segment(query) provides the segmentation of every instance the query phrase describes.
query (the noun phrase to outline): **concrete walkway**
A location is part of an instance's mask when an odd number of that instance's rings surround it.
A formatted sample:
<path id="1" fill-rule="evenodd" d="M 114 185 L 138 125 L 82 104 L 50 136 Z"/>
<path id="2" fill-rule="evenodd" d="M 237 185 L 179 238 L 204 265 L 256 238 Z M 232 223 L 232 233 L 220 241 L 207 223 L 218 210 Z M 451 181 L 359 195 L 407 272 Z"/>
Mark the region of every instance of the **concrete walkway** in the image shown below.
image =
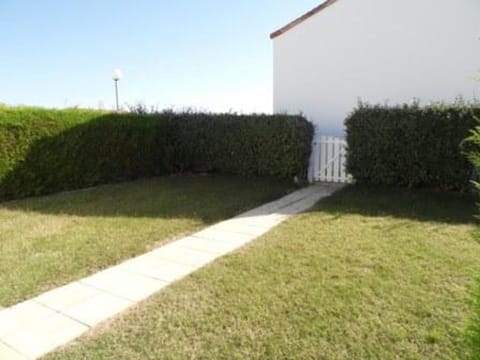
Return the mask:
<path id="1" fill-rule="evenodd" d="M 95 274 L 42 294 L 37 297 L 11 307 L 0 310 L 0 360 L 35 359 L 78 337 L 96 325 L 116 315 L 180 279 L 220 257 L 241 247 L 262 235 L 290 217 L 310 208 L 321 199 L 330 195 L 341 187 L 337 185 L 322 185 L 318 184 L 295 192 L 283 198 L 247 212 L 229 220 L 219 223 L 195 234 L 170 243 L 150 252 Z"/>

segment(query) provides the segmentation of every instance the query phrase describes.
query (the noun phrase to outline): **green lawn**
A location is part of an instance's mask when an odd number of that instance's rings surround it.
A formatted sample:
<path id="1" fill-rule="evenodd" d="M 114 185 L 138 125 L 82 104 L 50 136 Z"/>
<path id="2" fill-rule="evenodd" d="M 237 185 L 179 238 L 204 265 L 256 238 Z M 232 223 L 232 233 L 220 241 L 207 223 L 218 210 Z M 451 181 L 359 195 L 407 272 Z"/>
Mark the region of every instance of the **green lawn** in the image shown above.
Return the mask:
<path id="1" fill-rule="evenodd" d="M 476 276 L 479 278 L 477 280 L 476 297 L 474 300 L 475 313 L 472 317 L 470 323 L 467 333 L 467 339 L 469 343 L 472 350 L 472 354 L 471 359 L 474 360 L 480 360 L 480 277 Z"/>
<path id="2" fill-rule="evenodd" d="M 196 230 L 282 195 L 291 187 L 287 183 L 270 180 L 244 180 L 228 177 L 212 176 L 208 177 L 168 177 L 104 187 L 83 191 L 5 203 L 0 204 L 0 306 L 8 306 L 52 288 L 89 274 L 144 252 L 167 241 Z"/>
<path id="3" fill-rule="evenodd" d="M 474 240 L 472 217 L 475 207 L 472 201 L 459 195 L 378 188 L 350 187 L 322 202 L 312 211 L 291 219 L 249 246 L 212 264 L 168 288 L 115 320 L 105 324 L 66 348 L 50 355 L 48 359 L 263 359 L 465 359 L 469 353 L 464 333 L 468 320 L 473 314 L 471 300 L 474 274 L 480 270 L 480 245 Z"/>

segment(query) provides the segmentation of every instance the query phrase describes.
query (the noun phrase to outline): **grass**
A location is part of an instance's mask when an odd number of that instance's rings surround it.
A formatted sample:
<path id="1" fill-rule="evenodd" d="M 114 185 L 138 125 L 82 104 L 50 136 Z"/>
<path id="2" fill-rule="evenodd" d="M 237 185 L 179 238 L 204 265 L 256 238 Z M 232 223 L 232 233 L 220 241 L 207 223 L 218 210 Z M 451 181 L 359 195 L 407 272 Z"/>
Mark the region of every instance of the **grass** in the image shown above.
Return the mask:
<path id="1" fill-rule="evenodd" d="M 167 241 L 196 230 L 282 195 L 286 192 L 290 185 L 285 183 L 271 180 L 244 180 L 228 177 L 215 176 L 211 177 L 168 177 L 110 186 L 105 186 L 94 189 L 6 203 L 0 203 L 0 256 L 0 306 L 9 306 L 47 290 L 94 272 L 144 252 Z"/>
<path id="2" fill-rule="evenodd" d="M 475 312 L 470 322 L 469 326 L 467 330 L 467 340 L 471 348 L 471 360 L 480 360 L 480 276 L 477 281 L 477 286 L 475 294 L 474 305 Z"/>
<path id="3" fill-rule="evenodd" d="M 113 321 L 106 323 L 70 346 L 49 355 L 45 359 L 143 359 L 466 359 L 469 349 L 463 333 L 473 312 L 471 300 L 474 273 L 480 271 L 480 246 L 473 237 L 475 226 L 471 217 L 476 208 L 471 200 L 455 194 L 375 188 L 350 187 L 323 201 L 313 210 L 288 221 L 242 250 L 220 260 L 170 287 Z"/>

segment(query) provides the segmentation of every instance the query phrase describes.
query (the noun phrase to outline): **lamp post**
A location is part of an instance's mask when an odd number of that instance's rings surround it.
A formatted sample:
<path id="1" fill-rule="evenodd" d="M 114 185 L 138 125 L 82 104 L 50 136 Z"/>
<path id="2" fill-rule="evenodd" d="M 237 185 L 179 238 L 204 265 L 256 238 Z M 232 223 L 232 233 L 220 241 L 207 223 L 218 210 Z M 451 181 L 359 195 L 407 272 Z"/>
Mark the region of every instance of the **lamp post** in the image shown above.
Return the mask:
<path id="1" fill-rule="evenodd" d="M 113 79 L 115 86 L 115 90 L 116 106 L 116 110 L 118 113 L 119 109 L 119 103 L 118 86 L 118 82 L 122 77 L 122 73 L 120 69 L 116 69 L 113 71 L 112 78 Z"/>

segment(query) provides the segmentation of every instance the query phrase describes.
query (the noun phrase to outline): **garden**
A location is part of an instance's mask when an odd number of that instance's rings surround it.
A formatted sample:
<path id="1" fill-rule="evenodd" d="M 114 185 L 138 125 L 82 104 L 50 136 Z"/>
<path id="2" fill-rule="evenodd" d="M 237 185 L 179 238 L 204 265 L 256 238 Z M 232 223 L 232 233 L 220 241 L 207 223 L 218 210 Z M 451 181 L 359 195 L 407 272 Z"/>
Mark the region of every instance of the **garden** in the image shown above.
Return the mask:
<path id="1" fill-rule="evenodd" d="M 321 202 L 311 211 L 286 222 L 249 246 L 193 274 L 73 344 L 50 355 L 46 359 L 304 359 L 465 359 L 469 349 L 463 333 L 466 322 L 472 312 L 470 305 L 474 274 L 480 271 L 480 246 L 473 237 L 475 226 L 471 216 L 474 206 L 470 199 L 456 194 L 440 194 L 425 190 L 413 193 L 407 190 L 395 191 L 360 186 L 348 188 Z"/>
<path id="2" fill-rule="evenodd" d="M 0 264 L 0 306 L 7 307 L 38 295 L 45 291 L 78 279 L 146 252 L 177 238 L 184 236 L 285 194 L 293 187 L 285 181 L 268 179 L 255 179 L 245 180 L 227 176 L 195 177 L 171 176 L 98 187 L 88 190 L 0 203 L 0 250 L 2 257 Z"/>
<path id="3" fill-rule="evenodd" d="M 361 105 L 346 121 L 348 149 L 347 169 L 357 180 L 301 215 L 295 216 L 249 245 L 201 269 L 44 358 L 48 359 L 201 359 L 205 358 L 252 359 L 350 359 L 354 358 L 477 359 L 480 355 L 480 301 L 475 301 L 476 278 L 480 273 L 480 248 L 476 217 L 475 167 L 480 167 L 480 129 L 474 132 L 479 109 L 466 104 L 438 105 L 423 107 L 416 105 L 392 107 Z M 0 262 L 0 306 L 7 307 L 140 254 L 294 191 L 306 176 L 314 127 L 301 116 L 170 113 L 145 114 L 1 107 L 0 112 Z"/>

